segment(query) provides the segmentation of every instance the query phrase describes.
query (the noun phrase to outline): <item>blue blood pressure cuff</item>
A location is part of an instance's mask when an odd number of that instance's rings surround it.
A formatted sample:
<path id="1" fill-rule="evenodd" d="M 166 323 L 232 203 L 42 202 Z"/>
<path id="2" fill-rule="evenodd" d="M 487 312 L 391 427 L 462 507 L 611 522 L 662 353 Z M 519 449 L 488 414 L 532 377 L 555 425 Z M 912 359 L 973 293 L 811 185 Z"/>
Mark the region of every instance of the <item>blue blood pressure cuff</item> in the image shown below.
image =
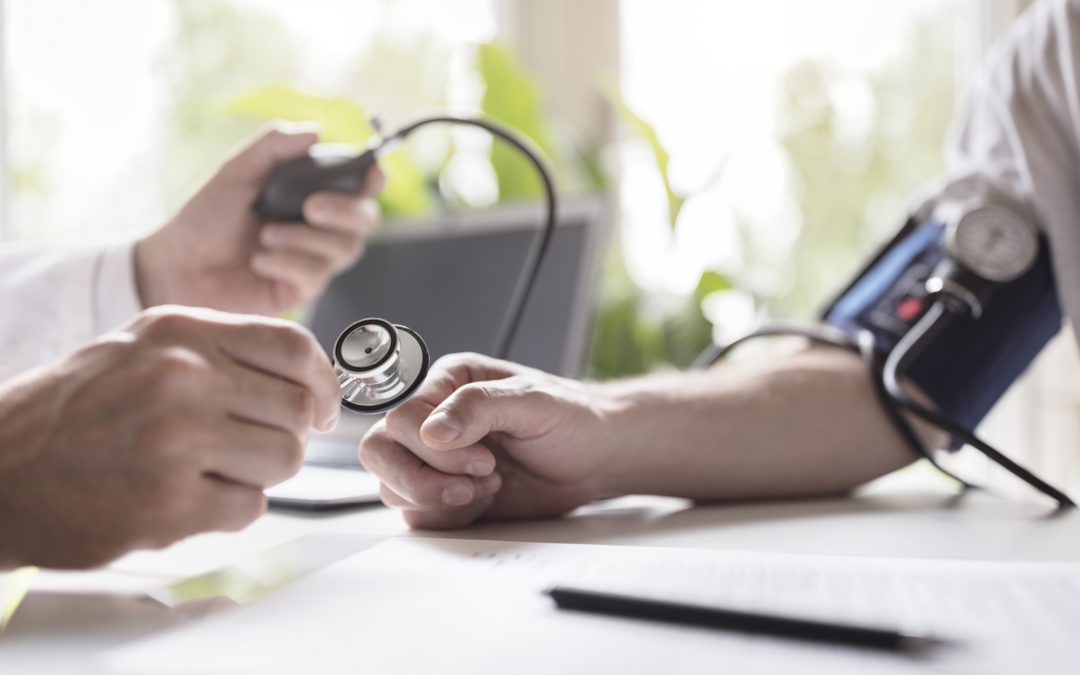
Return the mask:
<path id="1" fill-rule="evenodd" d="M 973 430 L 1061 327 L 1062 312 L 1050 262 L 1049 246 L 1043 238 L 1038 259 L 1032 269 L 1019 278 L 995 289 L 985 303 L 981 318 L 962 317 L 951 323 L 913 363 L 906 376 L 933 400 L 942 411 L 967 428 Z M 879 352 L 886 354 L 919 319 L 930 306 L 923 283 L 944 255 L 944 228 L 940 223 L 911 221 L 879 252 L 848 287 L 822 312 L 823 321 L 855 337 L 863 328 L 873 333 Z"/>

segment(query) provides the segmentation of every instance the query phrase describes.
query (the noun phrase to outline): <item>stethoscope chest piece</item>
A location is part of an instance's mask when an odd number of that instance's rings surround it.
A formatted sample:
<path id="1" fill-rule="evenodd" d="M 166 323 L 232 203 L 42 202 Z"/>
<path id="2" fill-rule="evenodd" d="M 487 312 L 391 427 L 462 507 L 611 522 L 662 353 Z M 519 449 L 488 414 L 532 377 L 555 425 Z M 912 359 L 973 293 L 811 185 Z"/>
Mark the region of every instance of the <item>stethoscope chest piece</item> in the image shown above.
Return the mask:
<path id="1" fill-rule="evenodd" d="M 412 329 L 376 318 L 369 318 L 355 322 L 343 331 L 335 342 L 333 354 L 334 367 L 342 394 L 342 406 L 356 413 L 376 414 L 390 410 L 408 399 L 425 379 L 429 365 L 429 354 L 423 339 Z"/>

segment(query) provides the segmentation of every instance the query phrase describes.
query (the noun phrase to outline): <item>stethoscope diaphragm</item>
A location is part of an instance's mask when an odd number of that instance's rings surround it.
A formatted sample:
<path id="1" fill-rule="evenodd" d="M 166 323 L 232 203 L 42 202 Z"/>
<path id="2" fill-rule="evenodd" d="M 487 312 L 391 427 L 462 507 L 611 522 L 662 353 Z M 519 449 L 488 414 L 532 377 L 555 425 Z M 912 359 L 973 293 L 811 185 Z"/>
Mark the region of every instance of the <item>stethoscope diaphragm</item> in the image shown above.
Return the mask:
<path id="1" fill-rule="evenodd" d="M 393 324 L 379 318 L 366 318 L 348 326 L 335 341 L 333 353 L 334 367 L 342 394 L 342 406 L 354 412 L 372 414 L 386 412 L 407 400 L 417 389 L 427 376 L 430 358 L 426 345 L 418 333 L 405 326 Z"/>

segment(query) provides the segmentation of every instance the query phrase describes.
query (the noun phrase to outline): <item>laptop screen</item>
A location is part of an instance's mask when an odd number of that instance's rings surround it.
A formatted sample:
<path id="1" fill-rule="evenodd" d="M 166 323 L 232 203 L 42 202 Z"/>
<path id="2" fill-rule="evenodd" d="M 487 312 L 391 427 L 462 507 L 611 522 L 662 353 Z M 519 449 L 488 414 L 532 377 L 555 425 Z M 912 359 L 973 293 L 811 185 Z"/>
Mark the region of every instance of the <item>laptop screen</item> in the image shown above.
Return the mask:
<path id="1" fill-rule="evenodd" d="M 413 328 L 424 337 L 433 358 L 460 351 L 491 353 L 541 217 L 540 209 L 531 205 L 500 208 L 478 214 L 461 214 L 418 228 L 388 223 L 385 236 L 373 241 L 359 263 L 336 279 L 317 305 L 309 323 L 320 342 L 328 351 L 342 329 L 359 318 L 378 317 Z M 560 211 L 560 220 L 510 352 L 511 360 L 554 373 L 579 376 L 585 356 L 604 209 L 595 199 L 566 204 Z"/>

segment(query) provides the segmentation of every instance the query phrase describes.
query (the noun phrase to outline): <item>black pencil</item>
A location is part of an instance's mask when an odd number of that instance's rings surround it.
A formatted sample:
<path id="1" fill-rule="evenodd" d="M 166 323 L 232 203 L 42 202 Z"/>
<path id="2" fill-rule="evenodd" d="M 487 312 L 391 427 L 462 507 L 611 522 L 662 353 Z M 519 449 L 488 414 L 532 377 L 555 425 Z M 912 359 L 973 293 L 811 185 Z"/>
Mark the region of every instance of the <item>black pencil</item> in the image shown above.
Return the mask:
<path id="1" fill-rule="evenodd" d="M 755 612 L 681 603 L 565 587 L 556 587 L 544 592 L 562 609 L 641 619 L 659 622 L 721 629 L 738 632 L 817 642 L 833 643 L 901 652 L 920 653 L 950 644 L 937 638 L 909 634 L 893 630 L 782 616 Z"/>

